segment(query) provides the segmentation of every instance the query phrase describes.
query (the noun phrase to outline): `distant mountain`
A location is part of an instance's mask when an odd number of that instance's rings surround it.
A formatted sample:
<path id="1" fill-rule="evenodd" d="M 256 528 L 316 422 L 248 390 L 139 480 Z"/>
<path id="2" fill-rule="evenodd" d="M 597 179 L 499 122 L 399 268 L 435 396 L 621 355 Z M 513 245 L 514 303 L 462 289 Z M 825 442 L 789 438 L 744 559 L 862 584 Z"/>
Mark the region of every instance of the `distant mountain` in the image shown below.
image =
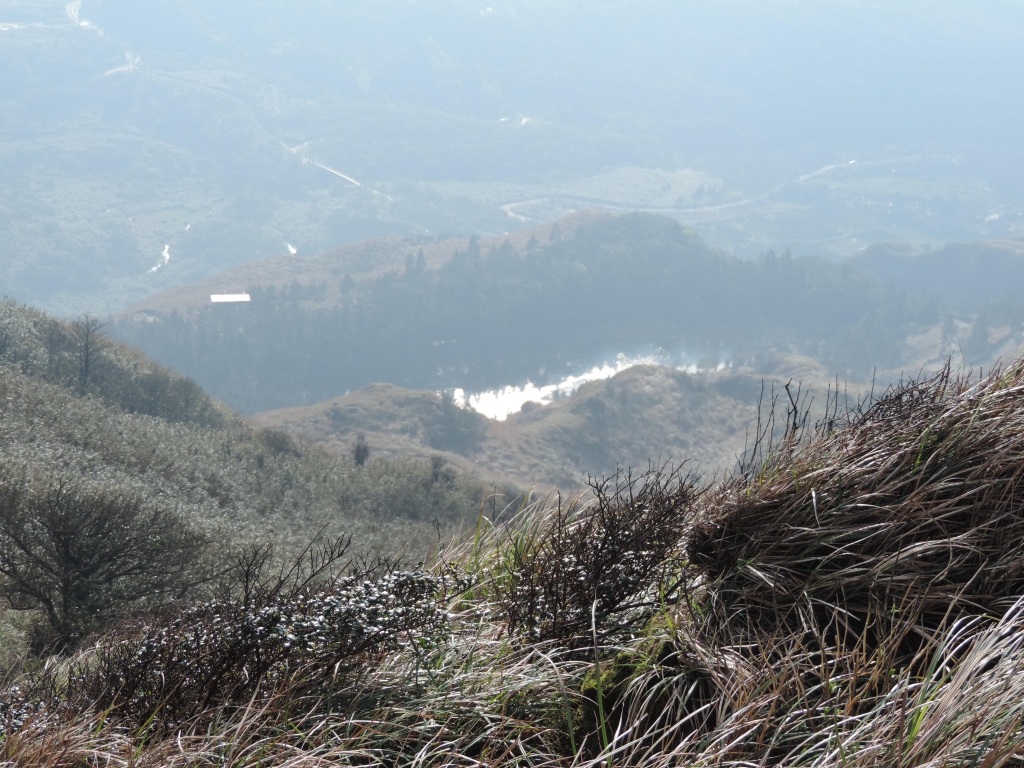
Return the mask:
<path id="1" fill-rule="evenodd" d="M 727 256 L 669 218 L 645 214 L 599 215 L 553 223 L 540 234 L 433 246 L 434 269 L 420 268 L 416 241 L 371 243 L 307 261 L 276 260 L 179 294 L 182 311 L 166 313 L 176 300 L 167 294 L 117 322 L 115 334 L 161 361 L 191 376 L 230 405 L 248 413 L 295 405 L 310 405 L 380 381 L 412 389 L 479 391 L 527 381 L 546 385 L 622 353 L 633 356 L 653 351 L 669 359 L 698 358 L 759 368 L 772 355 L 800 354 L 815 358 L 846 378 L 870 379 L 873 370 L 896 368 L 906 360 L 906 338 L 938 323 L 937 307 L 887 287 L 863 271 L 824 260 L 771 254 L 752 262 Z M 240 306 L 209 305 L 209 292 L 214 286 L 241 291 L 246 275 L 270 284 L 250 286 L 252 301 Z M 367 254 L 364 280 L 356 280 L 344 271 Z"/>
<path id="2" fill-rule="evenodd" d="M 941 295 L 952 301 L 976 301 L 990 299 L 1009 299 L 1020 303 L 1024 294 L 1024 238 L 1005 238 L 963 243 L 952 243 L 934 250 L 922 250 L 904 242 L 884 242 L 869 247 L 849 259 L 850 264 L 870 272 L 884 282 L 890 282 L 903 290 Z"/>
<path id="3" fill-rule="evenodd" d="M 778 395 L 789 379 L 799 380 L 806 391 L 812 387 L 823 404 L 829 381 L 824 369 L 810 360 L 780 360 L 772 374 L 765 377 L 747 369 L 695 375 L 664 367 L 638 364 L 606 380 L 585 383 L 576 394 L 547 404 L 531 403 L 503 421 L 490 420 L 472 411 L 464 411 L 434 392 L 409 390 L 382 383 L 318 404 L 261 413 L 252 418 L 256 425 L 283 430 L 337 453 L 348 453 L 361 434 L 376 455 L 426 457 L 441 452 L 454 467 L 475 472 L 481 477 L 506 478 L 526 487 L 572 489 L 591 475 L 606 475 L 618 467 L 644 469 L 651 463 L 691 461 L 692 467 L 708 474 L 734 467 L 752 433 L 759 399 L 768 407 L 773 389 Z"/>

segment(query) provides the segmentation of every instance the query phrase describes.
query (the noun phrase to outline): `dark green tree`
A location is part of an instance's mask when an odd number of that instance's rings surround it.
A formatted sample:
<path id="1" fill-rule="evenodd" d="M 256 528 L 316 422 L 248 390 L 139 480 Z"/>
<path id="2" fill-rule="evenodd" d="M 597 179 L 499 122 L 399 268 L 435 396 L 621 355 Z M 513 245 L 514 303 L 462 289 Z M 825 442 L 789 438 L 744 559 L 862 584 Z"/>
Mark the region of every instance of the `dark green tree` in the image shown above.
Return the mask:
<path id="1" fill-rule="evenodd" d="M 352 449 L 353 459 L 356 466 L 364 466 L 369 458 L 370 454 L 370 447 L 363 435 L 359 434 L 357 437 Z"/>
<path id="2" fill-rule="evenodd" d="M 36 636 L 39 644 L 51 644 L 60 650 L 72 647 L 89 634 L 134 608 L 172 598 L 181 597 L 210 577 L 196 564 L 202 561 L 206 542 L 173 511 L 122 489 L 83 488 L 69 481 L 61 481 L 41 492 L 33 492 L 26 482 L 15 480 L 0 485 L 0 593 L 14 609 L 39 609 L 45 618 L 45 629 Z"/>
<path id="3" fill-rule="evenodd" d="M 97 318 L 87 314 L 72 323 L 70 328 L 72 349 L 72 353 L 77 366 L 78 391 L 80 395 L 86 394 L 90 382 L 95 376 L 102 363 L 102 354 L 109 345 L 108 341 L 102 334 L 105 323 Z"/>

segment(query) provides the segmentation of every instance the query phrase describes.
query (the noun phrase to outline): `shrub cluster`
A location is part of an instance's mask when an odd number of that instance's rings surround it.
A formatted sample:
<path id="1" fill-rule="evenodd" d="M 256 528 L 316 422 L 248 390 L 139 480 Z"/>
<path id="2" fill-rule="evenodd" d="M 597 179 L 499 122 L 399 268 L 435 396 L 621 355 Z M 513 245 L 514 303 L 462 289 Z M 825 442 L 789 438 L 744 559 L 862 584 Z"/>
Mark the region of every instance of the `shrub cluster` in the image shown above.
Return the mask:
<path id="1" fill-rule="evenodd" d="M 211 601 L 185 611 L 164 626 L 149 626 L 137 637 L 120 639 L 104 647 L 82 679 L 74 681 L 79 693 L 138 725 L 155 718 L 176 724 L 223 704 L 242 704 L 283 684 L 295 684 L 297 678 L 307 686 L 343 675 L 359 655 L 395 650 L 404 634 L 407 638 L 438 633 L 445 616 L 435 599 L 439 587 L 435 579 L 423 572 L 394 573 L 375 581 L 352 577 L 315 593 L 248 606 L 233 601 Z"/>
<path id="2" fill-rule="evenodd" d="M 900 383 L 863 408 L 829 416 L 814 430 L 804 430 L 795 404 L 785 431 L 733 476 L 711 484 L 659 470 L 595 483 L 588 498 L 531 506 L 511 520 L 480 518 L 472 539 L 455 544 L 427 569 L 409 574 L 385 562 L 299 589 L 246 590 L 175 613 L 122 626 L 72 663 L 53 666 L 48 681 L 8 694 L 11 728 L 0 746 L 0 758 L 29 765 L 59 753 L 66 763 L 132 758 L 134 766 L 492 765 L 801 766 L 845 767 L 1024 766 L 1024 512 L 1024 361 L 978 380 L 944 371 L 926 380 Z M 269 601 L 244 596 L 275 593 Z"/>
<path id="3" fill-rule="evenodd" d="M 563 504 L 560 497 L 551 512 L 534 527 L 510 531 L 508 554 L 495 581 L 497 596 L 509 628 L 536 640 L 564 639 L 588 632 L 595 621 L 608 630 L 632 611 L 649 605 L 651 599 L 671 599 L 679 585 L 670 586 L 669 595 L 654 596 L 646 593 L 679 566 L 673 554 L 688 522 L 685 512 L 697 490 L 695 478 L 661 468 L 653 468 L 638 476 L 627 473 L 589 482 L 593 497 L 585 502 L 579 499 Z"/>
<path id="4" fill-rule="evenodd" d="M 13 608 L 41 610 L 47 626 L 37 628 L 36 647 L 49 645 L 63 651 L 127 612 L 153 602 L 185 597 L 190 590 L 212 577 L 203 567 L 207 540 L 172 509 L 120 487 L 59 478 L 42 489 L 33 490 L 23 479 L 0 476 L 0 593 Z"/>
<path id="5" fill-rule="evenodd" d="M 356 569 L 350 576 L 330 573 L 347 551 L 348 541 L 333 541 L 308 552 L 308 568 L 299 563 L 284 573 L 272 571 L 271 547 L 253 547 L 241 558 L 236 587 L 240 593 L 177 609 L 166 609 L 124 624 L 107 637 L 88 657 L 70 667 L 63 675 L 43 674 L 13 702 L 14 711 L 31 709 L 31 702 L 55 705 L 58 710 L 73 706 L 95 706 L 133 727 L 174 727 L 222 708 L 259 702 L 286 687 L 293 698 L 330 696 L 331 690 L 343 688 L 353 667 L 412 642 L 429 645 L 446 628 L 447 614 L 441 601 L 447 580 L 421 570 L 397 571 L 393 562 L 384 559 Z"/>

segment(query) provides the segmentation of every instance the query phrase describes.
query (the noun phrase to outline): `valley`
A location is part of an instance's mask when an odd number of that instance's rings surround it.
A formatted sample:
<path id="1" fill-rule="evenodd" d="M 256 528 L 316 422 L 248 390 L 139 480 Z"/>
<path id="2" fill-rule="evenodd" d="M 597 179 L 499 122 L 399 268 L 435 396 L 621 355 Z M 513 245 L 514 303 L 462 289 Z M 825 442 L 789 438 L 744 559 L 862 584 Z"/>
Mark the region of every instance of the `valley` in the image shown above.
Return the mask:
<path id="1" fill-rule="evenodd" d="M 735 466 L 749 439 L 763 385 L 766 401 L 790 382 L 802 385 L 819 404 L 837 387 L 853 402 L 900 379 L 940 368 L 949 358 L 958 366 L 985 366 L 1013 357 L 1024 340 L 1024 314 L 1009 287 L 1024 284 L 1020 241 L 1008 239 L 919 250 L 892 241 L 868 248 L 844 265 L 771 256 L 755 264 L 730 259 L 665 219 L 585 212 L 501 238 L 434 240 L 420 238 L 369 240 L 315 256 L 284 255 L 245 265 L 196 283 L 153 295 L 122 314 L 115 332 L 189 374 L 249 413 L 257 425 L 283 430 L 338 455 L 349 455 L 361 435 L 375 457 L 441 458 L 448 466 L 486 481 L 542 490 L 575 488 L 590 475 L 685 460 L 710 476 Z M 625 292 L 649 293 L 644 319 L 609 313 L 617 325 L 612 333 L 560 323 L 546 299 L 515 298 L 525 277 L 540 295 L 584 297 L 571 313 L 587 316 L 586 301 L 610 303 Z M 454 290 L 446 310 L 487 297 L 470 325 L 457 316 L 434 328 L 416 319 L 438 311 L 416 297 L 420 290 Z M 672 260 L 649 263 L 662 284 L 655 288 L 645 273 L 619 273 L 614 261 L 664 247 L 670 242 L 687 270 L 672 278 Z M 658 336 L 661 321 L 680 310 L 673 286 L 720 296 L 697 313 L 682 315 L 672 336 Z M 515 349 L 515 334 L 533 334 L 534 316 L 547 315 L 545 341 L 521 347 L 517 358 L 496 361 L 488 349 Z M 765 291 L 786 291 L 795 280 L 804 296 L 820 295 L 823 303 L 781 309 Z M 210 307 L 210 293 L 245 290 L 254 296 L 252 306 Z M 806 335 L 808 326 L 792 323 L 793 312 L 816 316 L 818 334 L 837 322 L 838 337 Z M 612 338 L 619 349 L 650 350 L 634 359 L 601 357 Z M 860 281 L 847 306 L 832 286 L 849 291 L 851 278 Z M 497 295 L 508 307 L 487 329 Z M 392 353 L 378 358 L 375 338 L 386 339 Z M 602 287 L 602 269 L 615 276 L 615 286 Z M 708 337 L 697 331 L 711 321 L 715 329 Z M 587 374 L 586 350 L 598 366 Z M 986 286 L 986 292 L 959 290 L 968 285 Z M 562 332 L 569 344 L 556 355 Z"/>
<path id="2" fill-rule="evenodd" d="M 315 0 L 3 0 L 0 4 L 0 768 L 679 768 L 1024 768 L 1024 276 L 1024 3 L 701 0 Z"/>

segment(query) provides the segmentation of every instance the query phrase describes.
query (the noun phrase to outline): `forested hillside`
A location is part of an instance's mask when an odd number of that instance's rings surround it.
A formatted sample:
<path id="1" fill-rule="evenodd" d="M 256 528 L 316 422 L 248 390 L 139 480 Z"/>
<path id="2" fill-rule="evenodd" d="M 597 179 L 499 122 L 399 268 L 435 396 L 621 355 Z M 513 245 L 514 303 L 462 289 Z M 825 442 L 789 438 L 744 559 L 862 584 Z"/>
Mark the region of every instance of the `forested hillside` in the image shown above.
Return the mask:
<path id="1" fill-rule="evenodd" d="M 1024 290 L 1024 240 L 1017 237 L 977 242 L 955 242 L 936 249 L 919 249 L 906 242 L 885 242 L 872 245 L 851 258 L 849 263 L 866 270 L 904 290 L 943 295 L 954 301 L 966 303 L 988 300 L 996 305 L 1019 297 Z"/>
<path id="2" fill-rule="evenodd" d="M 322 306 L 340 305 L 349 278 L 357 284 L 379 278 L 388 273 L 414 270 L 434 270 L 451 260 L 455 253 L 468 250 L 470 237 L 411 237 L 383 237 L 360 241 L 315 254 L 282 254 L 242 264 L 199 281 L 180 285 L 148 295 L 125 310 L 120 316 L 140 315 L 143 320 L 176 312 L 188 315 L 209 307 L 211 294 L 240 292 L 252 286 L 282 289 L 297 284 L 306 286 L 323 284 L 326 290 L 317 295 L 316 303 Z M 594 211 L 584 211 L 522 231 L 477 239 L 477 244 L 486 251 L 501 247 L 506 241 L 518 251 L 532 240 L 537 244 L 548 243 L 553 233 L 560 238 L 569 235 L 586 222 L 607 215 Z"/>
<path id="3" fill-rule="evenodd" d="M 177 596 L 202 594 L 216 574 L 247 545 L 272 544 L 280 557 L 292 557 L 318 535 L 352 538 L 352 554 L 407 554 L 413 561 L 426 555 L 432 544 L 477 510 L 494 490 L 435 462 L 331 455 L 277 431 L 257 428 L 208 397 L 194 382 L 156 365 L 137 352 L 105 338 L 97 321 L 62 322 L 8 301 L 0 305 L 0 596 L 17 612 L 5 614 L 4 622 L 27 626 L 40 637 L 70 642 L 125 612 Z M 17 637 L 3 635 L 5 654 L 18 647 Z"/>
<path id="4" fill-rule="evenodd" d="M 670 354 L 759 366 L 757 361 L 778 352 L 811 355 L 845 377 L 870 379 L 872 369 L 893 367 L 904 361 L 906 336 L 939 320 L 934 302 L 897 291 L 858 270 L 822 260 L 769 255 L 752 262 L 731 258 L 707 246 L 698 236 L 669 219 L 645 214 L 595 217 L 565 236 L 555 233 L 550 242 L 529 241 L 519 250 L 509 243 L 484 250 L 475 241 L 436 270 L 421 269 L 413 258 L 408 268 L 360 283 L 343 278 L 338 284 L 251 289 L 252 302 L 244 306 L 209 306 L 197 315 L 122 320 L 115 334 L 203 384 L 212 393 L 245 412 L 318 402 L 377 381 L 433 390 L 461 387 L 470 392 L 532 379 L 536 383 L 555 381 L 577 368 L 623 352 L 629 354 L 659 348 Z"/>

